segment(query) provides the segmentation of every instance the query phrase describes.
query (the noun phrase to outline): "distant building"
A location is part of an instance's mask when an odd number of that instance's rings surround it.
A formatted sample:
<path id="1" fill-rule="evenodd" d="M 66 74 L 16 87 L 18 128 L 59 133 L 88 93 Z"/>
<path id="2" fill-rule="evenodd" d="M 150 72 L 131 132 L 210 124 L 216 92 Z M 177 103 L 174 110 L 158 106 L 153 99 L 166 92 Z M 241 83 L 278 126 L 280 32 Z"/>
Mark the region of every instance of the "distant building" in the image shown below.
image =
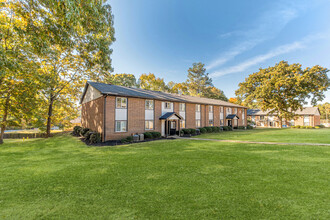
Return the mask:
<path id="1" fill-rule="evenodd" d="M 299 125 L 302 126 L 313 126 L 320 125 L 320 112 L 318 108 L 319 107 L 304 107 L 302 111 L 300 110 L 299 110 L 294 113 L 298 116 L 294 119 L 290 121 L 286 121 L 285 119 L 282 120 L 282 124 L 288 126 L 288 127 L 293 126 Z M 280 121 L 276 114 L 269 114 L 269 111 L 265 112 L 258 109 L 248 109 L 247 112 L 247 116 L 248 120 L 249 120 L 258 127 L 280 127 Z"/>

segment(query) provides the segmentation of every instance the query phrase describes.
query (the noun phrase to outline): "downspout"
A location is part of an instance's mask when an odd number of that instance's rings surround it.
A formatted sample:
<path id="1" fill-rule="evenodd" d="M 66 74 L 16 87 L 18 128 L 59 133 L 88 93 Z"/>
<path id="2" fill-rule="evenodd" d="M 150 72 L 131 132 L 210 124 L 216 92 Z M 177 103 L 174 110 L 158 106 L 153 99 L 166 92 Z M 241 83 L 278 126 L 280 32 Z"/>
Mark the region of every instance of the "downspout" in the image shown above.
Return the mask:
<path id="1" fill-rule="evenodd" d="M 103 116 L 104 114 L 103 125 L 103 142 L 105 142 L 106 136 L 106 99 L 107 95 L 105 95 L 104 98 L 104 112 Z"/>

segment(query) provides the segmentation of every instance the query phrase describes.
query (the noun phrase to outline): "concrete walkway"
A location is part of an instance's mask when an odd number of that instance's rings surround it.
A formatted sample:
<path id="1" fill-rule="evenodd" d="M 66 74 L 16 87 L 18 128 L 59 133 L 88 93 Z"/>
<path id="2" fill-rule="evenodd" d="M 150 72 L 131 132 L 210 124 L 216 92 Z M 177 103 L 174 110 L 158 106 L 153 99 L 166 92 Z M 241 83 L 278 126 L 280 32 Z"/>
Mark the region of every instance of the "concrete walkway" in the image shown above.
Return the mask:
<path id="1" fill-rule="evenodd" d="M 256 144 L 260 144 L 277 145 L 302 145 L 319 146 L 330 146 L 330 144 L 318 143 L 291 143 L 273 142 L 263 142 L 249 141 L 231 140 L 221 140 L 213 139 L 201 138 L 183 137 L 175 136 L 175 138 L 180 139 L 197 140 L 209 141 L 222 142 L 239 143 Z"/>

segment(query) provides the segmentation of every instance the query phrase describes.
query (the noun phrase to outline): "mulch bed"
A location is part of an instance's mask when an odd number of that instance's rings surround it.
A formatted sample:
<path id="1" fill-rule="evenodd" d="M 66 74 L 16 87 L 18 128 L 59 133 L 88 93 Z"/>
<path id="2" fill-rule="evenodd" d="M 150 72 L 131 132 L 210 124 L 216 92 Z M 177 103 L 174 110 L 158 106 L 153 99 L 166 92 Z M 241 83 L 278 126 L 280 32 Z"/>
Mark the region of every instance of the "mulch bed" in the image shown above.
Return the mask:
<path id="1" fill-rule="evenodd" d="M 111 146 L 126 145 L 139 143 L 155 141 L 160 140 L 172 140 L 177 139 L 172 137 L 164 138 L 150 139 L 146 139 L 142 141 L 134 142 L 129 142 L 123 143 L 119 140 L 113 140 L 99 143 L 93 144 L 88 143 L 90 142 L 83 140 L 85 139 L 81 137 L 80 140 L 86 144 L 86 145 L 91 146 L 100 147 L 107 146 Z"/>

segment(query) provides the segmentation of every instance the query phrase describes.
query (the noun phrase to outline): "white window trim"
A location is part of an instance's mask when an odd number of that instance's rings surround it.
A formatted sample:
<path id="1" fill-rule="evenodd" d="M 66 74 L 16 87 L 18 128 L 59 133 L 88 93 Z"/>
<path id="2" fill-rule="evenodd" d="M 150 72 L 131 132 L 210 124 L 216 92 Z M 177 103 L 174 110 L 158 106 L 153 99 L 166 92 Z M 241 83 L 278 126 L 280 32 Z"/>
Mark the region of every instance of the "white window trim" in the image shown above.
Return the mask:
<path id="1" fill-rule="evenodd" d="M 118 133 L 123 133 L 127 132 L 128 128 L 127 130 L 127 120 L 115 120 L 115 132 Z M 126 130 L 124 131 L 120 131 L 122 130 L 118 131 L 117 130 L 117 122 L 126 122 Z"/>
<path id="2" fill-rule="evenodd" d="M 171 103 L 172 102 L 164 102 L 164 109 L 171 109 L 172 108 Z"/>
<path id="3" fill-rule="evenodd" d="M 154 120 L 145 120 L 145 130 L 154 130 Z M 153 128 L 152 129 L 148 128 L 146 128 L 146 122 L 150 122 L 151 121 L 153 125 Z"/>
<path id="4" fill-rule="evenodd" d="M 116 103 L 115 108 L 118 109 L 127 109 L 127 103 L 128 101 L 126 97 L 116 97 L 116 101 L 115 105 Z M 126 107 L 118 107 L 118 99 L 125 99 L 126 101 Z M 121 101 L 120 103 L 122 104 Z"/>
<path id="5" fill-rule="evenodd" d="M 154 110 L 154 100 L 145 100 L 145 110 Z M 147 102 L 152 102 L 152 108 L 150 109 L 151 108 L 147 108 Z"/>

